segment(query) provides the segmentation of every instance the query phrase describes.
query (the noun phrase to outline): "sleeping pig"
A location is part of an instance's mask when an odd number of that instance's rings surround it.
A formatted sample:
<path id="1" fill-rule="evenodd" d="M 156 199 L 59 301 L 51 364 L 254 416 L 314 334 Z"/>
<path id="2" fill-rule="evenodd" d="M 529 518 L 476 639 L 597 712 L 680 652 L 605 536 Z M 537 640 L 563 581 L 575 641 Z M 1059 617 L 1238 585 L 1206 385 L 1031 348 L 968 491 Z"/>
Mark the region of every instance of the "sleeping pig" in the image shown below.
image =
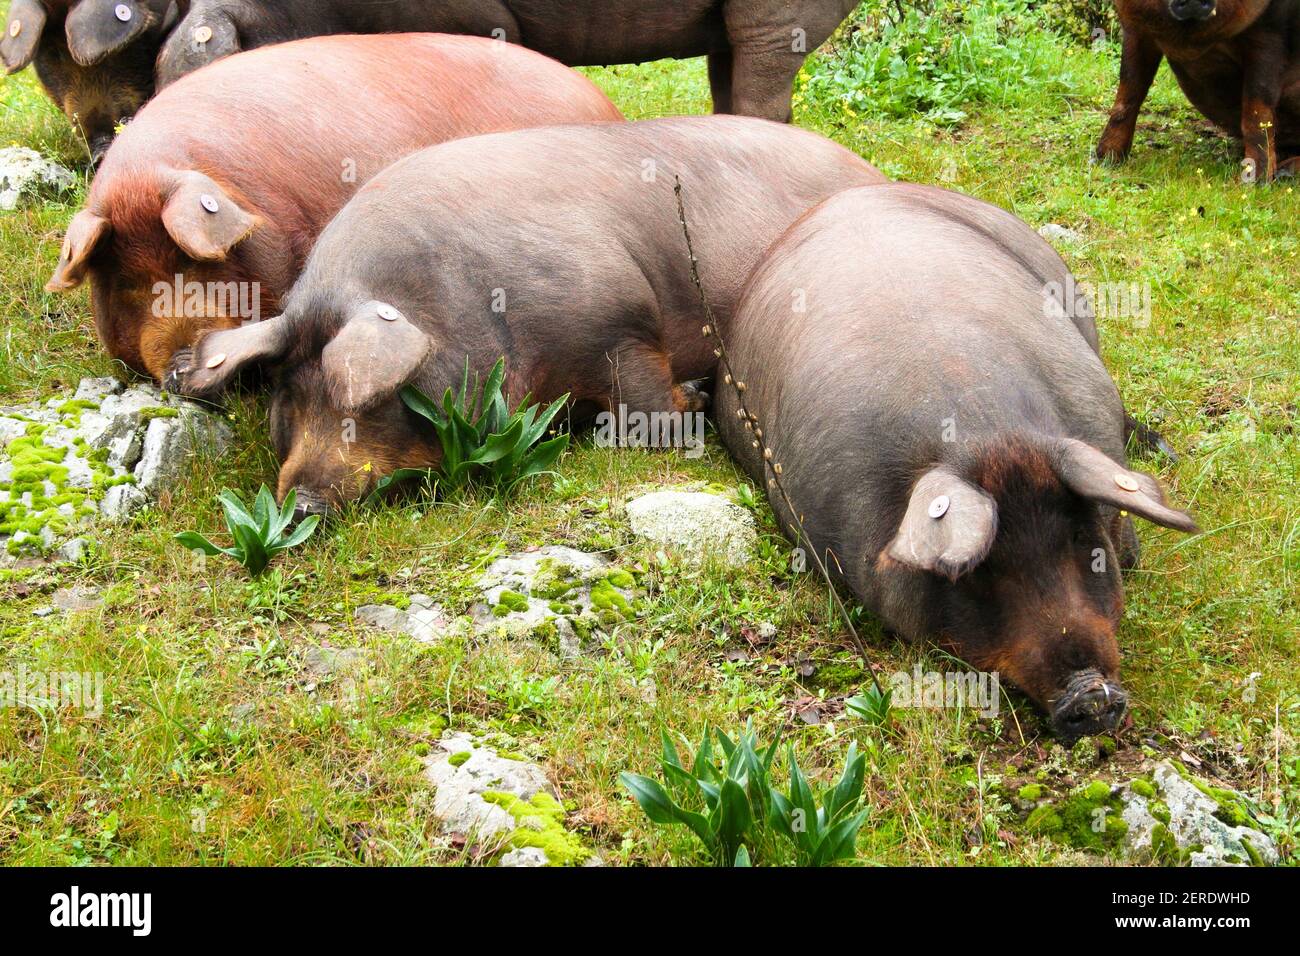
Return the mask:
<path id="1" fill-rule="evenodd" d="M 236 51 L 307 36 L 354 32 L 429 31 L 478 34 L 519 43 L 571 65 L 602 65 L 707 55 L 715 110 L 789 121 L 792 83 L 807 54 L 823 43 L 856 5 L 858 0 L 386 0 L 380 4 L 349 0 L 191 0 L 186 15 L 164 45 L 157 64 L 160 87 L 206 63 Z"/>
<path id="2" fill-rule="evenodd" d="M 1181 88 L 1193 106 L 1230 136 L 1243 139 L 1248 177 L 1264 183 L 1281 174 L 1294 174 L 1300 166 L 1300 0 L 1117 0 L 1117 10 L 1124 30 L 1119 90 L 1096 152 L 1102 160 L 1123 161 L 1130 152 L 1138 115 L 1163 58 L 1167 58 Z"/>
<path id="3" fill-rule="evenodd" d="M 205 334 L 193 350 L 177 356 L 169 386 L 182 394 L 209 396 L 245 367 L 275 366 L 270 436 L 282 463 L 279 496 L 296 489 L 299 509 L 316 511 L 364 493 L 376 478 L 399 468 L 433 466 L 441 458 L 433 429 L 404 406 L 398 391 L 409 383 L 435 397 L 460 380 L 466 361 L 480 375 L 504 356 L 508 397 L 548 402 L 568 392 L 575 424 L 603 410 L 686 412 L 700 408 L 700 395 L 686 384 L 712 373 L 717 359 L 699 331 L 703 320 L 677 216 L 673 182 L 678 175 L 698 200 L 693 235 L 717 312 L 728 317 L 746 275 L 770 242 L 807 209 L 842 188 L 884 180 L 858 156 L 811 132 L 752 118 L 688 117 L 634 123 L 552 127 L 464 139 L 416 153 L 374 177 L 323 232 L 281 316 L 264 323 Z"/>
<path id="4" fill-rule="evenodd" d="M 1132 515 L 1183 532 L 1194 530 L 1193 519 L 1167 505 L 1156 480 L 1125 465 L 1125 416 L 1118 393 L 1099 357 L 1091 308 L 1063 309 L 1061 289 L 1073 288 L 1065 263 L 1032 230 L 1007 212 L 966 197 L 930 187 L 892 184 L 843 191 L 800 220 L 772 247 L 750 278 L 731 321 L 721 323 L 730 366 L 744 400 L 720 384 L 715 407 L 720 436 L 755 481 L 763 483 L 783 528 L 792 518 L 773 482 L 784 487 L 825 565 L 891 630 L 911 641 L 934 640 L 973 666 L 1009 678 L 1047 711 L 1058 734 L 1070 738 L 1114 728 L 1126 709 L 1116 635 L 1124 600 L 1120 573 L 1138 557 Z"/>
<path id="5" fill-rule="evenodd" d="M 89 275 L 97 332 L 111 355 L 159 379 L 172 355 L 204 330 L 274 314 L 322 228 L 366 180 L 397 158 L 431 144 L 468 134 L 556 122 L 620 120 L 622 116 L 595 86 L 572 70 L 531 51 L 481 38 L 430 35 L 330 36 L 267 48 L 228 59 L 165 90 L 145 108 L 114 143 L 90 189 L 85 208 L 71 220 L 49 291 L 72 289 Z"/>
<path id="6" fill-rule="evenodd" d="M 154 92 L 154 62 L 165 33 L 176 22 L 177 10 L 174 0 L 78 0 L 12 0 L 0 40 L 0 57 L 8 74 L 32 64 L 45 90 L 83 136 L 93 162 L 97 163 L 112 141 L 116 128 L 131 117 Z"/>

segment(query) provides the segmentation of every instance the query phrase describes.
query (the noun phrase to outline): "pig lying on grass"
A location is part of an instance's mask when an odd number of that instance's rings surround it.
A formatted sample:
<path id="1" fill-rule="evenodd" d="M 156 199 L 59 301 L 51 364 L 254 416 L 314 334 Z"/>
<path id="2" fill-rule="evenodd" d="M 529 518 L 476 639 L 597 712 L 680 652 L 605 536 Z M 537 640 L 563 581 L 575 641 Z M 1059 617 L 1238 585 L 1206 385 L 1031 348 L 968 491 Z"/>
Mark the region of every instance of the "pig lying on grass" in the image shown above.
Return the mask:
<path id="1" fill-rule="evenodd" d="M 764 484 L 783 527 L 792 519 L 763 462 L 766 448 L 813 544 L 866 607 L 907 640 L 933 640 L 978 668 L 1002 673 L 1048 711 L 1059 735 L 1068 738 L 1113 729 L 1126 710 L 1116 633 L 1124 600 L 1119 568 L 1133 565 L 1138 553 L 1131 515 L 1184 531 L 1195 530 L 1191 517 L 1166 505 L 1156 480 L 1125 467 L 1125 416 L 1118 393 L 1098 356 L 1096 330 L 1089 314 L 1066 315 L 1059 302 L 1070 273 L 1050 247 L 1016 217 L 973 199 L 921 185 L 885 185 L 848 190 L 830 199 L 790 228 L 756 268 L 730 321 L 720 323 L 734 376 L 744 384 L 743 407 L 732 389 L 718 386 L 718 431 L 752 478 Z"/>
<path id="2" fill-rule="evenodd" d="M 434 397 L 460 381 L 466 359 L 480 376 L 504 355 L 508 396 L 547 402 L 569 392 L 575 422 L 623 404 L 631 411 L 688 411 L 698 407 L 697 396 L 680 385 L 710 374 L 715 367 L 676 214 L 673 179 L 679 175 L 697 201 L 695 239 L 718 312 L 728 316 L 745 277 L 769 243 L 806 210 L 843 187 L 883 181 L 882 175 L 851 152 L 816 134 L 765 121 L 733 117 L 698 117 L 538 129 L 467 139 L 422 151 L 394 165 L 371 181 L 324 231 L 280 318 L 203 336 L 193 351 L 177 355 L 171 387 L 187 395 L 208 396 L 249 365 L 276 366 L 270 433 L 281 462 L 279 497 L 296 488 L 301 507 L 318 510 L 364 493 L 376 478 L 399 468 L 433 466 L 440 456 L 432 429 L 404 406 L 397 393 L 410 382 Z"/>
<path id="3" fill-rule="evenodd" d="M 200 332 L 274 314 L 321 230 L 362 184 L 394 160 L 426 146 L 469 134 L 559 122 L 621 120 L 621 114 L 593 84 L 566 67 L 531 51 L 478 38 L 435 35 L 325 36 L 232 57 L 165 90 L 140 113 L 109 151 L 89 191 L 86 207 L 72 219 L 48 290 L 71 290 L 89 276 L 97 330 L 111 355 L 159 379 L 173 353 L 193 342 Z"/>
<path id="4" fill-rule="evenodd" d="M 1281 173 L 1294 174 L 1300 167 L 1300 0 L 1118 0 L 1117 9 L 1124 29 L 1120 82 L 1111 116 L 1096 150 L 1098 158 L 1118 162 L 1129 156 L 1138 115 L 1163 59 L 1167 58 L 1181 88 L 1193 106 L 1230 136 L 1243 139 L 1249 174 L 1255 181 L 1268 182 Z"/>

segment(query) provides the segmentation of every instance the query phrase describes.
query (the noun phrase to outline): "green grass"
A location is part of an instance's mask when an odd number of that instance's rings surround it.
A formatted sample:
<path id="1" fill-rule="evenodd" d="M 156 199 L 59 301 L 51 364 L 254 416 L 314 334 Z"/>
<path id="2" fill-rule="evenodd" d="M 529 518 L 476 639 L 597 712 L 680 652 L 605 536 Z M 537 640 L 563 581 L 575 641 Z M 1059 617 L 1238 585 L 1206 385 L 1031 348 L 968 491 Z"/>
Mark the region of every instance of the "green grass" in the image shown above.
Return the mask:
<path id="1" fill-rule="evenodd" d="M 613 864 L 705 863 L 690 834 L 653 828 L 618 783 L 619 772 L 654 773 L 661 727 L 697 740 L 707 723 L 735 732 L 750 716 L 764 735 L 790 738 L 809 777 L 824 785 L 842 765 L 851 741 L 866 755 L 870 816 L 859 838 L 860 857 L 875 864 L 1046 863 L 1078 859 L 1024 830 L 1008 796 L 1038 779 L 1059 790 L 1094 777 L 1128 779 L 1153 751 L 1196 756 L 1205 774 L 1252 794 L 1292 864 L 1300 829 L 1298 586 L 1300 579 L 1298 263 L 1300 198 L 1293 187 L 1244 188 L 1236 182 L 1238 147 L 1210 133 L 1162 70 L 1127 166 L 1111 170 L 1086 162 L 1112 98 L 1117 54 L 1073 45 L 1026 21 L 1037 36 L 1015 64 L 998 59 L 991 40 L 973 54 L 1009 81 L 960 104 L 964 117 L 920 117 L 890 104 L 908 97 L 935 98 L 936 73 L 911 69 L 873 95 L 846 100 L 830 80 L 852 41 L 838 36 L 800 81 L 796 121 L 845 143 L 895 177 L 947 185 L 1010 209 L 1035 226 L 1057 221 L 1087 238 L 1064 255 L 1082 280 L 1152 283 L 1152 322 L 1103 319 L 1103 353 L 1128 403 L 1184 453 L 1179 464 L 1146 461 L 1206 529 L 1193 538 L 1142 526 L 1143 567 L 1130 575 L 1121 644 L 1135 719 L 1103 759 L 1059 751 L 1033 707 L 1012 692 L 995 720 L 955 711 L 899 710 L 885 731 L 846 716 L 812 727 L 793 716 L 799 699 L 857 693 L 864 679 L 817 581 L 788 573 L 788 549 L 762 506 L 763 556 L 738 571 L 665 564 L 630 543 L 618 509 L 640 487 L 691 481 L 732 489 L 741 479 L 715 440 L 698 462 L 670 453 L 601 450 L 580 439 L 561 462 L 562 480 L 537 484 L 506 505 L 485 495 L 348 512 L 254 583 L 229 562 L 199 565 L 170 539 L 179 530 L 222 536 L 214 494 L 228 486 L 247 496 L 275 473 L 257 397 L 231 402 L 237 445 L 221 460 L 201 460 L 153 511 L 124 527 L 97 531 L 98 554 L 78 568 L 43 566 L 0 572 L 0 670 L 103 672 L 105 712 L 97 719 L 75 709 L 0 709 L 0 861 L 8 863 L 463 863 L 467 854 L 438 835 L 417 758 L 446 726 L 496 735 L 504 748 L 545 763 L 570 809 L 569 820 Z M 422 590 L 457 612 L 470 606 L 474 571 L 498 552 L 549 542 L 614 552 L 656 585 L 646 613 L 608 654 L 566 662 L 525 641 L 456 639 L 431 648 L 354 626 L 354 607 Z M 85 292 L 59 298 L 42 292 L 78 196 L 0 216 L 0 403 L 32 400 L 114 367 L 97 349 Z M 632 118 L 708 110 L 704 64 L 696 60 L 588 70 Z M 0 143 L 25 143 L 75 163 L 76 143 L 26 74 L 0 85 Z M 303 673 L 303 652 L 318 644 L 365 649 L 372 664 L 364 679 L 317 682 Z M 943 655 L 899 646 L 864 623 L 873 659 L 886 671 L 945 667 Z M 103 607 L 76 615 L 32 616 L 56 588 L 77 583 L 106 587 Z M 740 630 L 766 620 L 779 626 L 775 641 L 742 658 Z M 950 31 L 933 30 L 932 60 Z M 800 655 L 816 667 L 801 677 Z"/>

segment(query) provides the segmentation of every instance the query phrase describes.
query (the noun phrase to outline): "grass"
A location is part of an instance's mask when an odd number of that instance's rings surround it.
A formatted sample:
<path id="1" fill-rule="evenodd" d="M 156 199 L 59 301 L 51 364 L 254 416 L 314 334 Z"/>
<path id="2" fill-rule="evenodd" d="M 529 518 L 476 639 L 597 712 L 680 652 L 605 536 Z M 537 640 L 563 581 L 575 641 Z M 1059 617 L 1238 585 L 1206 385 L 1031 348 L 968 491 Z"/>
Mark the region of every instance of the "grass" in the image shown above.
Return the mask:
<path id="1" fill-rule="evenodd" d="M 878 864 L 1045 864 L 1078 858 L 1025 831 L 1007 796 L 1035 780 L 1058 788 L 1095 777 L 1125 779 L 1150 756 L 1188 754 L 1201 762 L 1201 773 L 1249 793 L 1291 864 L 1300 836 L 1298 581 L 1300 577 L 1298 264 L 1300 196 L 1293 187 L 1245 188 L 1237 183 L 1238 147 L 1210 132 L 1163 70 L 1141 122 L 1131 163 L 1116 169 L 1088 165 L 1118 74 L 1113 45 L 1094 51 L 1026 24 L 1040 34 L 1020 66 L 988 65 L 1015 80 L 960 105 L 963 117 L 917 115 L 842 96 L 833 76 L 854 40 L 838 36 L 800 80 L 796 121 L 843 142 L 895 177 L 947 185 L 1010 209 L 1033 225 L 1062 223 L 1085 237 L 1064 253 L 1081 280 L 1151 283 L 1151 322 L 1102 318 L 1103 354 L 1128 403 L 1183 452 L 1180 462 L 1146 461 L 1206 529 L 1192 538 L 1142 526 L 1143 566 L 1130 575 L 1121 643 L 1135 720 L 1106 750 L 1060 751 L 1032 707 L 1012 691 L 996 719 L 953 710 L 898 710 L 887 730 L 847 716 L 810 726 L 794 715 L 812 700 L 857 693 L 865 680 L 816 580 L 788 572 L 788 550 L 762 504 L 763 555 L 738 571 L 661 562 L 629 541 L 620 505 L 639 488 L 690 481 L 730 490 L 743 480 L 714 439 L 695 462 L 674 453 L 599 449 L 580 439 L 560 463 L 561 479 L 531 486 L 507 504 L 485 495 L 347 512 L 253 583 L 232 563 L 199 564 L 170 538 L 183 529 L 221 535 L 215 493 L 227 486 L 247 496 L 275 476 L 259 399 L 241 395 L 228 409 L 239 440 L 223 459 L 198 459 L 186 479 L 133 524 L 97 532 L 97 553 L 78 567 L 35 566 L 0 572 L 0 670 L 101 672 L 105 679 L 102 717 L 69 708 L 0 709 L 0 861 L 7 863 L 418 864 L 467 862 L 466 851 L 438 835 L 417 759 L 447 726 L 493 735 L 509 750 L 544 762 L 565 799 L 570 822 L 614 864 L 706 863 L 689 833 L 653 828 L 618 783 L 619 772 L 654 773 L 661 727 L 697 740 L 707 723 L 735 732 L 751 717 L 764 736 L 791 739 L 807 776 L 822 786 L 842 767 L 850 742 L 866 755 L 870 816 L 859 837 L 860 858 Z M 494 554 L 549 542 L 611 552 L 655 584 L 648 611 L 608 653 L 566 662 L 527 642 L 492 639 L 425 646 L 353 625 L 354 607 L 423 591 L 457 612 L 473 603 L 472 576 Z M 97 349 L 85 291 L 59 298 L 41 291 L 80 193 L 0 217 L 0 404 L 41 398 L 114 367 Z M 632 118 L 708 110 L 702 61 L 588 70 Z M 0 142 L 28 144 L 75 164 L 77 144 L 26 73 L 0 85 Z M 320 644 L 364 649 L 372 666 L 362 679 L 319 681 L 303 671 L 303 652 Z M 940 653 L 899 646 L 864 621 L 873 660 L 887 672 L 950 666 Z M 91 612 L 35 618 L 55 588 L 79 583 L 104 587 L 105 604 Z M 741 630 L 768 621 L 778 637 L 746 655 Z M 893 77 L 890 98 L 936 76 Z"/>

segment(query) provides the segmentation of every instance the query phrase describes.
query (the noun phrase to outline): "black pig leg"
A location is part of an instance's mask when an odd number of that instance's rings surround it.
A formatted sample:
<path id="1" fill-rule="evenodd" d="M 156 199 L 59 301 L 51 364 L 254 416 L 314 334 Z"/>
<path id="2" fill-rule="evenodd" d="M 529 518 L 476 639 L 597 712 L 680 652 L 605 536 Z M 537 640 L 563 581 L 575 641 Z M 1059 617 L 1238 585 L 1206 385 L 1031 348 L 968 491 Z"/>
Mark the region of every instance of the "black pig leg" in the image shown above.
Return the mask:
<path id="1" fill-rule="evenodd" d="M 1270 182 L 1277 176 L 1277 109 L 1282 93 L 1286 53 L 1284 37 L 1279 33 L 1259 35 L 1247 48 L 1242 108 L 1242 131 L 1246 160 L 1254 164 L 1257 182 Z"/>
<path id="2" fill-rule="evenodd" d="M 1151 87 L 1164 56 L 1155 44 L 1139 36 L 1135 32 L 1125 29 L 1123 33 L 1123 42 L 1119 85 L 1110 117 L 1097 146 L 1096 155 L 1098 159 L 1115 162 L 1126 160 L 1130 151 L 1140 109 Z"/>
<path id="3" fill-rule="evenodd" d="M 707 399 L 695 390 L 674 385 L 669 356 L 662 349 L 642 343 L 635 343 L 624 347 L 609 356 L 611 379 L 609 405 L 611 411 L 617 413 L 621 404 L 629 412 L 685 412 L 701 410 Z"/>
<path id="4" fill-rule="evenodd" d="M 708 72 L 713 104 L 713 113 L 718 114 L 729 114 L 733 112 L 732 105 L 732 53 L 730 48 L 708 54 Z"/>

